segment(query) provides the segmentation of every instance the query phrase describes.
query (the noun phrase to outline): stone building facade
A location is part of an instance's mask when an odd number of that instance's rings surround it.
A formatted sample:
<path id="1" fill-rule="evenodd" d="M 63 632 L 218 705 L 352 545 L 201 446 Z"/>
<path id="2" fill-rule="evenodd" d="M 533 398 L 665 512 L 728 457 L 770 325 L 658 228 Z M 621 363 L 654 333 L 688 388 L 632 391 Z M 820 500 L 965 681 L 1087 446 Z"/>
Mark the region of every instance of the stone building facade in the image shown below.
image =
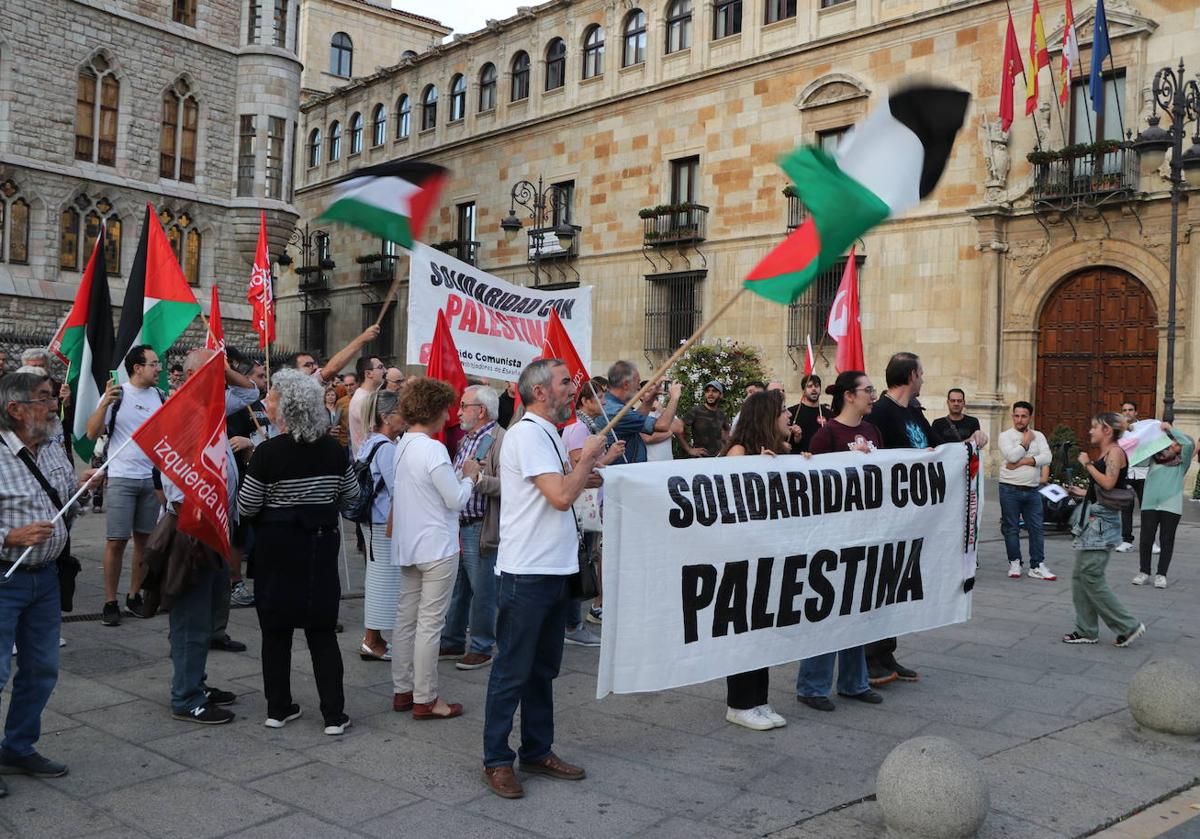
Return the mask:
<path id="1" fill-rule="evenodd" d="M 1106 76 L 1107 122 L 1085 125 L 1082 87 L 1091 55 L 1092 4 L 1075 3 L 1082 54 L 1067 109 L 1055 109 L 1050 74 L 1043 69 L 1037 121 L 1019 117 L 1009 133 L 995 125 L 1007 5 L 999 0 L 844 0 L 748 0 L 714 3 L 553 0 L 422 54 L 410 63 L 345 86 L 302 106 L 296 202 L 305 219 L 314 219 L 329 200 L 331 182 L 360 165 L 417 157 L 444 164 L 454 173 L 426 240 L 458 251 L 492 273 L 527 285 L 583 282 L 595 286 L 592 356 L 599 371 L 616 358 L 659 360 L 735 291 L 741 279 L 803 214 L 775 160 L 802 141 L 836 147 L 838 136 L 904 80 L 924 74 L 959 84 L 975 96 L 942 184 L 921 206 L 869 233 L 858 250 L 867 365 L 880 385 L 887 356 L 901 348 L 920 353 L 926 369 L 925 402 L 937 417 L 948 387 L 964 387 L 974 412 L 995 434 L 1007 424 L 1007 405 L 1019 398 L 1038 402 L 1040 428 L 1064 423 L 1082 434 L 1089 413 L 1134 394 L 1150 416 L 1163 396 L 1168 283 L 1168 184 L 1157 162 L 1120 147 L 1062 148 L 1145 128 L 1153 72 L 1181 60 L 1200 68 L 1200 13 L 1195 4 L 1161 0 L 1107 3 L 1113 56 Z M 328 269 L 301 294 L 294 273 L 281 276 L 286 341 L 334 348 L 362 329 L 385 289 L 370 255 L 384 252 L 384 267 L 407 270 L 382 244 L 341 226 L 329 230 Z M 806 334 L 818 345 L 818 372 L 829 374 L 833 353 L 823 328 L 837 278 L 834 273 L 789 308 L 746 296 L 710 333 L 755 343 L 793 392 L 798 388 Z M 1200 222 L 1200 202 L 1189 185 L 1181 205 L 1176 386 L 1178 420 L 1194 428 L 1200 409 L 1195 330 L 1200 247 L 1190 234 Z M 530 262 L 530 222 L 511 240 L 500 229 L 516 181 L 562 185 L 578 235 L 571 249 Z M 332 154 L 329 129 L 383 104 L 392 115 L 384 133 Z M 1042 3 L 1057 84 L 1062 4 Z M 379 348 L 403 362 L 403 311 Z M 1020 42 L 1027 41 L 1028 9 L 1015 9 Z"/>
<path id="2" fill-rule="evenodd" d="M 351 78 L 371 75 L 400 63 L 441 43 L 451 30 L 432 19 L 395 9 L 382 0 L 302 0 L 300 7 L 300 39 L 298 52 L 304 66 L 301 81 L 302 94 L 306 96 L 327 92 L 348 82 Z"/>

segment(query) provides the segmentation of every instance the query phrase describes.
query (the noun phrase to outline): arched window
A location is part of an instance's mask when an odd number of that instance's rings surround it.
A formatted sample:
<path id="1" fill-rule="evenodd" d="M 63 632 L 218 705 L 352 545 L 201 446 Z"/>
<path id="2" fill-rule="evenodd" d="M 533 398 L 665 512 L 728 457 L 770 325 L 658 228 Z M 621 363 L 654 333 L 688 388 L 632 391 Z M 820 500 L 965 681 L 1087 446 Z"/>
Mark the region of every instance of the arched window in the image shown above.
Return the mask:
<path id="1" fill-rule="evenodd" d="M 496 105 L 497 72 L 494 64 L 488 62 L 481 68 L 479 80 L 479 112 L 492 111 Z"/>
<path id="2" fill-rule="evenodd" d="M 437 107 L 438 93 L 435 85 L 430 84 L 425 89 L 422 95 L 421 131 L 435 128 L 437 121 Z"/>
<path id="3" fill-rule="evenodd" d="M 106 271 L 109 276 L 119 275 L 121 268 L 121 245 L 122 223 L 112 204 L 104 197 L 94 201 L 85 195 L 80 195 L 61 212 L 60 219 L 60 270 L 78 270 L 86 265 L 91 256 L 103 224 L 105 232 L 104 254 Z"/>
<path id="4" fill-rule="evenodd" d="M 604 28 L 597 23 L 587 29 L 584 40 L 583 67 L 582 78 L 586 79 L 601 75 L 604 69 Z"/>
<path id="5" fill-rule="evenodd" d="M 451 81 L 451 94 L 449 118 L 450 123 L 464 119 L 465 113 L 466 84 L 465 78 L 462 74 L 456 74 Z"/>
<path id="6" fill-rule="evenodd" d="M 310 133 L 308 140 L 307 150 L 307 163 L 309 168 L 313 168 L 319 166 L 321 162 L 321 133 L 319 128 L 314 128 Z"/>
<path id="7" fill-rule="evenodd" d="M 382 103 L 378 103 L 374 108 L 372 112 L 372 146 L 375 147 L 383 145 L 386 138 L 386 131 L 387 119 L 386 106 Z"/>
<path id="8" fill-rule="evenodd" d="M 348 79 L 352 74 L 352 68 L 353 46 L 350 38 L 345 32 L 337 32 L 332 36 L 330 51 L 330 74 Z"/>
<path id="9" fill-rule="evenodd" d="M 329 162 L 334 162 L 340 159 L 342 130 L 339 122 L 335 121 L 330 125 L 329 132 L 329 147 L 328 158 Z"/>
<path id="10" fill-rule="evenodd" d="M 98 54 L 78 73 L 77 102 L 75 121 L 75 159 L 91 161 L 104 165 L 115 165 L 119 104 L 119 83 L 114 74 L 110 62 L 103 54 Z"/>
<path id="11" fill-rule="evenodd" d="M 646 52 L 646 36 L 647 30 L 645 13 L 639 9 L 634 9 L 626 16 L 623 33 L 622 67 L 628 67 L 645 62 Z"/>
<path id="12" fill-rule="evenodd" d="M 404 61 L 408 59 L 414 59 L 418 57 L 418 53 L 410 49 L 403 51 L 401 57 L 401 61 Z"/>
<path id="13" fill-rule="evenodd" d="M 363 140 L 363 127 L 364 121 L 360 112 L 355 112 L 351 117 L 349 123 L 349 154 L 353 155 L 361 153 Z"/>
<path id="14" fill-rule="evenodd" d="M 530 60 L 528 54 L 520 50 L 513 58 L 511 66 L 512 83 L 511 90 L 511 101 L 515 102 L 527 99 L 530 91 Z"/>
<path id="15" fill-rule="evenodd" d="M 734 35 L 742 32 L 742 0 L 715 0 L 713 7 L 713 39 L 715 40 Z"/>
<path id="16" fill-rule="evenodd" d="M 411 102 L 407 94 L 402 94 L 399 98 L 397 104 L 396 131 L 395 137 L 397 140 L 409 137 L 411 130 Z"/>
<path id="17" fill-rule="evenodd" d="M 545 90 L 548 91 L 560 88 L 565 84 L 566 49 L 564 41 L 560 38 L 554 38 L 548 45 L 546 51 L 546 67 Z"/>
<path id="18" fill-rule="evenodd" d="M 174 213 L 170 210 L 164 209 L 159 211 L 159 219 L 165 230 L 168 241 L 178 261 L 189 284 L 199 286 L 200 278 L 201 234 L 196 228 L 193 220 L 187 212 Z"/>
<path id="19" fill-rule="evenodd" d="M 0 183 L 0 262 L 7 262 L 15 264 L 27 264 L 29 260 L 29 203 L 22 195 L 19 186 L 10 179 Z"/>
<path id="20" fill-rule="evenodd" d="M 692 12 L 692 5 L 691 0 L 672 0 L 667 10 L 667 28 L 666 53 L 672 53 L 690 48 L 691 42 Z"/>
<path id="21" fill-rule="evenodd" d="M 160 131 L 160 177 L 189 183 L 194 182 L 197 152 L 198 104 L 187 81 L 182 78 L 163 94 L 163 113 Z"/>

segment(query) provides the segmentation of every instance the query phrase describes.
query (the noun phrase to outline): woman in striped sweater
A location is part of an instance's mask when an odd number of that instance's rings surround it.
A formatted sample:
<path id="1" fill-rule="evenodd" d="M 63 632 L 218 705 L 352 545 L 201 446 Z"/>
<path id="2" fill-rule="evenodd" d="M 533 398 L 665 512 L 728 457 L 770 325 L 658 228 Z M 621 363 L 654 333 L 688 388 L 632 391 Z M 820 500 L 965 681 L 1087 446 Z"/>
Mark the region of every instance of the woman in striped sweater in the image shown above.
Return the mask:
<path id="1" fill-rule="evenodd" d="M 303 628 L 312 659 L 326 734 L 340 736 L 351 723 L 344 711 L 343 664 L 335 633 L 340 597 L 338 572 L 339 540 L 339 509 L 359 495 L 345 450 L 327 433 L 328 423 L 321 386 L 302 373 L 286 370 L 274 375 L 265 403 L 267 414 L 281 434 L 256 447 L 237 498 L 240 515 L 254 524 L 256 537 L 255 581 L 256 607 L 261 627 L 263 680 L 268 709 L 267 727 L 278 728 L 301 716 L 301 708 L 292 701 L 290 682 L 292 631 Z"/>

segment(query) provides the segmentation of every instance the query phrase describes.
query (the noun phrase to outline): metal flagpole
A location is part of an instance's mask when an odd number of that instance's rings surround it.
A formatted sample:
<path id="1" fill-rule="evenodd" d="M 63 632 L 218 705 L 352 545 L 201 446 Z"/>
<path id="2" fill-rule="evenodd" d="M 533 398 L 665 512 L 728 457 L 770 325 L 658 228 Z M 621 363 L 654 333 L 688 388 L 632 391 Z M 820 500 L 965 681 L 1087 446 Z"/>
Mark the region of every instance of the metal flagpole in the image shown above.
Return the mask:
<path id="1" fill-rule="evenodd" d="M 1035 133 L 1035 143 L 1038 150 L 1042 149 L 1043 145 L 1036 117 L 1032 120 Z M 1028 79 L 1024 65 L 1024 61 L 1022 61 L 1022 78 L 1026 83 L 1026 87 L 1028 90 Z M 1005 0 L 1010 21 L 1012 17 L 1011 7 L 1009 4 L 1009 0 Z M 1026 116 L 1032 116 L 1030 113 Z M 1007 30 L 1006 37 L 1007 39 Z"/>

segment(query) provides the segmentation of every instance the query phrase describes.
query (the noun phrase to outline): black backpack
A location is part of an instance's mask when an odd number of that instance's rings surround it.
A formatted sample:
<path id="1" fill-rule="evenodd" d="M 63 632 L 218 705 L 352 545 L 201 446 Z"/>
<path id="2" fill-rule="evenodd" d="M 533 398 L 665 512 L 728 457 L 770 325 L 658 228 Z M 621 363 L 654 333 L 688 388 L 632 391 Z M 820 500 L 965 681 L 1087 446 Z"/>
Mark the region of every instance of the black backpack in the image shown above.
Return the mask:
<path id="1" fill-rule="evenodd" d="M 345 518 L 358 524 L 371 524 L 371 516 L 374 498 L 384 485 L 382 477 L 377 481 L 372 481 L 371 470 L 371 464 L 378 450 L 389 441 L 384 440 L 378 443 L 371 449 L 364 460 L 354 460 L 351 466 L 352 471 L 359 488 L 359 496 L 344 508 L 343 514 Z"/>

